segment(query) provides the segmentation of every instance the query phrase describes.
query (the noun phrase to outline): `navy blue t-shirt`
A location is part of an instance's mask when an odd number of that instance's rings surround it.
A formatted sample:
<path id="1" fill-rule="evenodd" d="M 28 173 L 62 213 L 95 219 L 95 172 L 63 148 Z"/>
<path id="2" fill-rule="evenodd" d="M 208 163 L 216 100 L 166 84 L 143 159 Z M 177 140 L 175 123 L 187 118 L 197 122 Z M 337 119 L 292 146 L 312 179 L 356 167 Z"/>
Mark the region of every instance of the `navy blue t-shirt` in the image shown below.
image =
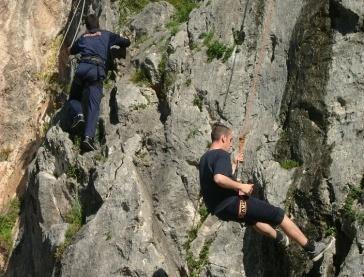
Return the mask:
<path id="1" fill-rule="evenodd" d="M 228 198 L 232 196 L 236 196 L 237 192 L 233 190 L 223 188 L 216 184 L 213 179 L 215 174 L 221 174 L 233 179 L 231 161 L 229 153 L 224 150 L 220 149 L 215 149 L 207 151 L 201 158 L 199 165 L 199 172 L 201 191 L 204 201 L 209 211 L 209 212 L 213 213 L 218 205 L 223 201 Z"/>

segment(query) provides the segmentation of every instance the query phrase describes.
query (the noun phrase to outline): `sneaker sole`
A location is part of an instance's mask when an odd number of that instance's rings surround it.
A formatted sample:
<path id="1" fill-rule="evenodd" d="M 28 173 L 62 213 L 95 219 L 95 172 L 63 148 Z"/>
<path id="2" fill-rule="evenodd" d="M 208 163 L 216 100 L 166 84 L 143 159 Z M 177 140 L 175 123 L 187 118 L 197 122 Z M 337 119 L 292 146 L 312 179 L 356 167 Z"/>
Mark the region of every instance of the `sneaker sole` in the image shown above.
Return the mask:
<path id="1" fill-rule="evenodd" d="M 333 237 L 332 237 L 327 247 L 323 249 L 323 251 L 317 256 L 312 259 L 313 262 L 315 262 L 322 258 L 325 252 L 331 248 L 335 242 L 337 240 Z"/>

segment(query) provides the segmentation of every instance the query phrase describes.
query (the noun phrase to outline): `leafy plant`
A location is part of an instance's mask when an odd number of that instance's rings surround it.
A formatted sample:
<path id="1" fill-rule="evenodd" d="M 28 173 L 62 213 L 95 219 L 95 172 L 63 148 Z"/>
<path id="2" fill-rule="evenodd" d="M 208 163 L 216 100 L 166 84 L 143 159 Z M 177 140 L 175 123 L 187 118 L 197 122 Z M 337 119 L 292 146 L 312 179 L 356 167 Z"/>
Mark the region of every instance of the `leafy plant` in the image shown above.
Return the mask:
<path id="1" fill-rule="evenodd" d="M 280 163 L 281 167 L 288 170 L 296 167 L 299 167 L 300 165 L 297 161 L 291 160 L 287 159 L 289 160 L 285 160 Z"/>
<path id="2" fill-rule="evenodd" d="M 17 220 L 20 210 L 20 201 L 16 198 L 12 200 L 11 200 L 9 205 L 5 212 L 0 215 L 0 249 L 3 255 L 8 256 L 11 251 L 13 243 L 13 241 L 12 232 Z"/>
<path id="3" fill-rule="evenodd" d="M 198 107 L 201 112 L 202 112 L 203 100 L 203 96 L 199 95 L 195 95 L 193 102 L 193 105 Z"/>
<path id="4" fill-rule="evenodd" d="M 206 32 L 202 33 L 199 37 L 199 38 L 203 39 L 203 43 L 205 46 L 209 46 L 210 43 L 214 36 L 214 33 L 212 32 Z"/>
<path id="5" fill-rule="evenodd" d="M 198 211 L 202 222 L 204 222 L 207 217 L 209 213 L 207 208 L 203 205 L 199 208 L 199 210 Z"/>
<path id="6" fill-rule="evenodd" d="M 359 200 L 362 196 L 364 192 L 363 190 L 363 186 L 359 187 L 350 185 L 352 186 L 349 186 L 350 189 L 341 212 L 343 216 L 351 220 L 352 221 L 358 220 L 359 224 L 364 224 L 364 212 L 356 209 L 354 207 L 355 202 Z"/>
<path id="7" fill-rule="evenodd" d="M 132 81 L 137 84 L 142 85 L 150 85 L 150 80 L 146 71 L 144 68 L 140 68 L 135 71 L 131 78 L 131 82 Z"/>
<path id="8" fill-rule="evenodd" d="M 225 58 L 224 59 L 225 62 L 230 56 L 232 52 L 230 47 L 228 47 L 225 45 L 216 40 L 211 43 L 208 46 L 207 52 L 206 52 L 208 57 L 208 61 L 211 61 L 216 58 L 217 59 Z"/>
<path id="9" fill-rule="evenodd" d="M 69 165 L 66 172 L 67 177 L 70 178 L 76 179 L 78 183 L 81 183 L 83 179 L 83 173 L 82 171 L 77 164 L 72 164 L 74 165 Z"/>
<path id="10" fill-rule="evenodd" d="M 69 225 L 67 230 L 65 234 L 65 240 L 62 244 L 57 247 L 55 254 L 56 259 L 60 260 L 62 256 L 67 247 L 72 243 L 73 239 L 76 234 L 80 229 L 82 225 L 82 207 L 80 202 L 78 198 L 77 197 L 73 204 L 70 211 L 66 214 L 65 219 L 65 221 L 70 224 Z"/>
<path id="11" fill-rule="evenodd" d="M 118 12 L 119 16 L 118 21 L 117 31 L 120 31 L 122 27 L 126 22 L 129 16 L 136 14 L 142 10 L 150 1 L 148 0 L 119 0 L 118 3 Z"/>

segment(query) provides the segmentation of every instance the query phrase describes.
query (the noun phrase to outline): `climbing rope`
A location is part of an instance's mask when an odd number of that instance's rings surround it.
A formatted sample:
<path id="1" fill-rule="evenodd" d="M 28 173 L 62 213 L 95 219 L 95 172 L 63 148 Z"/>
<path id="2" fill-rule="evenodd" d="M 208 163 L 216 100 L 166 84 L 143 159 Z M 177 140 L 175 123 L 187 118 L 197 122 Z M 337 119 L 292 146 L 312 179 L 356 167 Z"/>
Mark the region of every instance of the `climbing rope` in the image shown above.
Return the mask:
<path id="1" fill-rule="evenodd" d="M 230 74 L 229 80 L 225 94 L 222 110 L 222 113 L 221 113 L 224 117 L 224 113 L 226 105 L 227 98 L 229 94 L 230 88 L 232 82 L 232 78 L 235 70 L 236 58 L 236 53 L 240 52 L 240 49 L 238 49 L 237 44 L 234 48 L 233 53 L 234 59 L 233 57 L 233 62 Z M 242 24 L 240 30 L 242 33 L 244 28 L 246 16 L 249 3 L 250 0 L 247 0 L 245 6 L 243 19 Z M 243 40 L 239 43 L 242 44 Z M 242 39 L 244 39 L 243 37 Z"/>
<path id="2" fill-rule="evenodd" d="M 243 155 L 248 134 L 249 134 L 252 126 L 252 116 L 253 108 L 255 97 L 257 93 L 258 80 L 261 73 L 262 65 L 264 61 L 264 50 L 266 49 L 268 42 L 268 37 L 272 21 L 275 4 L 274 0 L 268 0 L 267 3 L 265 13 L 261 38 L 260 47 L 257 57 L 257 62 L 255 63 L 255 67 L 254 72 L 251 89 L 248 95 L 243 125 L 239 135 L 239 147 L 238 154 Z M 236 172 L 237 172 L 239 166 L 239 162 L 237 163 Z"/>
<path id="3" fill-rule="evenodd" d="M 83 17 L 86 0 L 80 0 L 79 1 L 75 9 L 75 11 L 72 17 L 61 43 L 57 52 L 57 57 L 59 56 L 60 52 L 69 32 L 72 25 L 72 23 L 76 15 L 81 2 L 82 1 L 83 1 L 82 9 L 79 22 L 74 36 L 70 46 L 71 48 L 77 36 L 80 25 Z"/>

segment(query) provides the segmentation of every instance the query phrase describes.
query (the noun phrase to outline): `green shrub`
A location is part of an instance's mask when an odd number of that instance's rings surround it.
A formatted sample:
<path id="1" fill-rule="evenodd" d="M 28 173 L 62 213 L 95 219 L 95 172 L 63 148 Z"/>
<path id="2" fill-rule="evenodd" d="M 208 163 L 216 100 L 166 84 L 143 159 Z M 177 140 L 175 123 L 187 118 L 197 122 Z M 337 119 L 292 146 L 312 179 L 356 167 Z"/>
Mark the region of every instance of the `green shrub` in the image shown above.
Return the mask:
<path id="1" fill-rule="evenodd" d="M 227 47 L 224 54 L 223 61 L 226 62 L 231 56 L 233 52 L 234 48 L 235 47 Z"/>
<path id="2" fill-rule="evenodd" d="M 198 211 L 201 219 L 201 222 L 204 222 L 208 216 L 209 213 L 207 209 L 203 204 L 199 209 Z"/>
<path id="3" fill-rule="evenodd" d="M 202 112 L 203 100 L 203 96 L 199 95 L 195 95 L 193 102 L 193 105 L 198 107 L 201 112 Z"/>
<path id="4" fill-rule="evenodd" d="M 166 26 L 169 30 L 170 31 L 172 36 L 176 35 L 178 33 L 179 29 L 180 23 L 175 20 L 173 20 L 168 23 L 167 24 Z"/>
<path id="5" fill-rule="evenodd" d="M 214 58 L 219 59 L 223 58 L 227 49 L 227 47 L 223 44 L 215 40 L 210 45 L 209 43 L 207 51 L 208 61 L 212 61 Z"/>
<path id="6" fill-rule="evenodd" d="M 209 46 L 210 43 L 214 36 L 214 33 L 212 32 L 206 32 L 202 33 L 199 37 L 199 38 L 203 39 L 203 43 L 205 46 Z"/>
<path id="7" fill-rule="evenodd" d="M 355 202 L 359 200 L 362 196 L 364 192 L 363 187 L 353 186 L 349 186 L 350 189 L 341 212 L 344 217 L 347 218 L 352 221 L 358 220 L 359 223 L 363 225 L 364 223 L 364 212 L 356 209 L 354 207 Z"/>
<path id="8" fill-rule="evenodd" d="M 76 234 L 80 229 L 82 225 L 82 207 L 80 202 L 78 198 L 74 201 L 74 202 L 71 208 L 71 210 L 67 213 L 65 217 L 65 221 L 69 224 L 68 228 L 65 234 L 65 240 L 62 244 L 57 247 L 55 254 L 55 259 L 60 260 L 63 255 L 64 252 L 68 246 L 72 243 L 73 239 Z"/>
<path id="9" fill-rule="evenodd" d="M 186 22 L 188 20 L 190 12 L 194 9 L 198 7 L 198 5 L 197 1 L 189 0 L 167 0 L 169 3 L 173 5 L 176 9 L 176 13 L 174 17 L 177 22 L 180 23 Z"/>
<path id="10" fill-rule="evenodd" d="M 210 247 L 213 241 L 211 238 L 211 240 L 205 241 L 205 242 L 197 259 L 195 259 L 191 250 L 189 249 L 187 253 L 186 259 L 188 268 L 189 268 L 190 274 L 191 277 L 199 277 L 202 270 L 208 263 L 208 256 Z"/>
<path id="11" fill-rule="evenodd" d="M 187 21 L 189 17 L 190 12 L 195 8 L 198 7 L 198 3 L 192 0 L 166 0 L 176 8 L 176 12 L 172 19 L 167 25 L 167 27 L 170 31 L 172 35 L 174 35 L 179 31 L 179 27 L 182 23 Z"/>
<path id="12" fill-rule="evenodd" d="M 151 1 L 147 0 L 118 0 L 118 16 L 119 14 L 118 22 L 118 26 L 117 31 L 120 31 L 122 27 L 126 22 L 129 16 L 136 14 L 139 12 Z"/>
<path id="13" fill-rule="evenodd" d="M 9 206 L 0 216 L 0 244 L 1 252 L 6 256 L 8 256 L 11 251 L 13 243 L 12 232 L 17 220 L 20 210 L 20 204 L 19 200 L 16 198 L 12 200 L 11 199 Z"/>
<path id="14" fill-rule="evenodd" d="M 83 173 L 82 171 L 77 164 L 72 164 L 74 165 L 69 165 L 67 169 L 66 174 L 68 178 L 72 178 L 76 180 L 77 180 L 78 183 L 81 183 L 83 180 Z"/>
<path id="15" fill-rule="evenodd" d="M 280 163 L 281 167 L 288 170 L 294 168 L 299 167 L 300 165 L 297 161 L 291 160 L 285 160 Z"/>
<path id="16" fill-rule="evenodd" d="M 147 73 L 145 69 L 144 68 L 140 68 L 135 71 L 131 78 L 131 82 L 132 81 L 137 84 L 141 85 L 145 85 L 149 86 L 151 83 Z"/>

